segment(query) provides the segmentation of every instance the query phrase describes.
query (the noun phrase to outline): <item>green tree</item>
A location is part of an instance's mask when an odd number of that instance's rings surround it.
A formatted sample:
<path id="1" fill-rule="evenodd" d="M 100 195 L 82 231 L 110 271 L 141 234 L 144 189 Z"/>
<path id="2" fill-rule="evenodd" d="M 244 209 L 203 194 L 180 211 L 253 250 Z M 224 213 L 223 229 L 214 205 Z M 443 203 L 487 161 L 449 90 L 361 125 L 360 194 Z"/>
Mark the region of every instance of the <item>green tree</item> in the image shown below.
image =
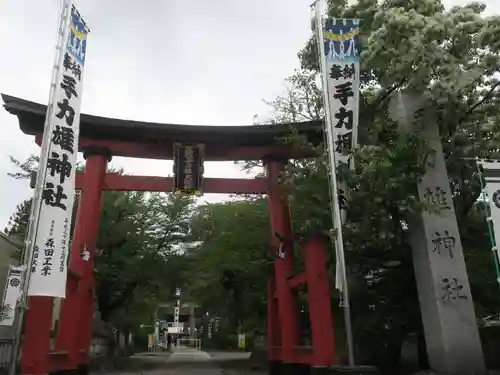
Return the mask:
<path id="1" fill-rule="evenodd" d="M 149 320 L 158 303 L 172 297 L 177 282 L 182 282 L 182 269 L 187 267 L 181 260 L 179 254 L 188 239 L 190 218 L 193 207 L 193 199 L 169 195 L 132 192 L 122 192 L 108 191 L 104 193 L 97 248 L 104 250 L 95 263 L 97 285 L 96 296 L 102 319 L 128 331 L 132 326 Z M 31 199 L 18 206 L 17 210 L 6 230 L 6 234 L 15 235 L 22 239 L 26 235 Z M 38 157 L 32 156 L 25 162 L 21 162 L 11 156 L 11 161 L 20 171 L 8 174 L 15 179 L 29 179 L 38 167 Z M 110 172 L 123 173 L 122 169 Z M 73 224 L 76 214 L 76 206 L 73 217 Z"/>
<path id="2" fill-rule="evenodd" d="M 7 173 L 7 175 L 15 179 L 30 179 L 33 173 L 38 170 L 39 157 L 33 154 L 28 157 L 26 161 L 22 162 L 13 156 L 9 156 L 10 161 L 16 166 L 18 170 L 13 173 Z"/>
<path id="3" fill-rule="evenodd" d="M 24 236 L 27 230 L 27 225 L 29 218 L 31 207 L 31 201 L 33 200 L 29 199 L 24 201 L 20 204 L 16 206 L 16 212 L 10 217 L 9 222 L 4 230 L 4 234 L 15 237 L 22 241 L 24 240 Z"/>
<path id="4" fill-rule="evenodd" d="M 199 244 L 188 253 L 192 264 L 188 286 L 190 293 L 200 304 L 203 310 L 224 318 L 222 324 L 235 333 L 239 329 L 246 333 L 256 330 L 262 331 L 265 327 L 267 288 L 267 280 L 270 270 L 270 235 L 266 199 L 253 199 L 199 206 L 197 214 L 193 217 L 192 228 L 194 242 Z"/>
<path id="5" fill-rule="evenodd" d="M 181 275 L 177 267 L 179 263 L 176 254 L 181 248 L 189 233 L 189 220 L 193 202 L 190 198 L 178 197 L 171 194 L 166 197 L 154 193 L 148 197 L 141 193 L 105 192 L 103 210 L 99 232 L 98 246 L 103 249 L 102 255 L 98 258 L 96 263 L 98 286 L 97 295 L 102 318 L 129 327 L 136 323 L 137 318 L 144 319 L 151 317 L 157 304 L 171 298 L 177 283 L 182 282 Z"/>
<path id="6" fill-rule="evenodd" d="M 482 17 L 485 6 L 477 3 L 445 10 L 440 1 L 361 0 L 349 6 L 346 1 L 329 1 L 329 16 L 362 19 L 362 99 L 360 105 L 359 140 L 361 146 L 354 153 L 356 168 L 354 172 L 342 169 L 338 172 L 350 186 L 350 198 L 344 236 L 351 288 L 352 309 L 358 360 L 394 368 L 398 366 L 402 341 L 408 333 L 421 331 L 418 303 L 414 285 L 411 252 L 403 222 L 408 213 L 433 207 L 423 207 L 416 199 L 415 182 L 422 171 L 422 161 L 429 149 L 417 134 L 404 133 L 388 118 L 387 105 L 391 95 L 401 89 L 411 89 L 425 96 L 440 128 L 452 190 L 478 317 L 498 310 L 498 288 L 490 253 L 484 214 L 475 207 L 480 190 L 474 158 L 496 158 L 499 150 L 498 126 L 500 110 L 497 80 L 494 75 L 500 68 L 499 43 L 493 36 L 500 32 L 500 17 Z M 289 192 L 296 229 L 306 231 L 320 227 L 327 233 L 331 227 L 331 215 L 325 204 L 329 199 L 327 161 L 320 144 L 317 160 L 292 161 L 287 174 L 293 186 Z M 299 54 L 303 70 L 296 73 L 304 79 L 292 78 L 284 98 L 271 102 L 276 114 L 270 122 L 289 122 L 310 117 L 309 107 L 316 108 L 316 119 L 321 119 L 319 90 L 313 87 L 317 81 L 317 50 L 313 38 Z M 305 92 L 317 94 L 306 97 Z"/>

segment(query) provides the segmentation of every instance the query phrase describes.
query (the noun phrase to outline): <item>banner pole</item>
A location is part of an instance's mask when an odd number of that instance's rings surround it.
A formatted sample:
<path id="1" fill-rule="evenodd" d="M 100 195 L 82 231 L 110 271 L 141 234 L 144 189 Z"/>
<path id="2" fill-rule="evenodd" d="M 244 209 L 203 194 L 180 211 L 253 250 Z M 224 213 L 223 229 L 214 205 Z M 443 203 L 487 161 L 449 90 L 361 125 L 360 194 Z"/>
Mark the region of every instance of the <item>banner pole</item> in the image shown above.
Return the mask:
<path id="1" fill-rule="evenodd" d="M 31 265 L 33 261 L 34 251 L 39 218 L 41 207 L 41 197 L 45 179 L 46 161 L 50 146 L 45 140 L 42 144 L 38 175 L 35 188 L 34 196 L 32 200 L 31 209 L 25 243 L 25 249 L 22 256 L 22 260 L 23 268 L 21 280 L 21 295 L 16 306 L 17 315 L 14 320 L 14 333 L 10 365 L 9 366 L 8 375 L 15 375 L 20 349 L 22 338 L 25 313 L 28 309 L 28 292 L 30 284 L 31 274 Z M 44 128 L 44 133 L 49 132 L 52 108 L 56 91 L 55 88 L 57 77 L 57 73 L 62 65 L 64 55 L 63 50 L 63 46 L 69 32 L 68 27 L 71 0 L 61 0 L 60 21 L 56 40 L 56 52 L 52 75 L 51 86 L 49 92 L 49 103 L 47 110 Z"/>
<path id="2" fill-rule="evenodd" d="M 324 42 L 323 31 L 323 22 L 320 9 L 320 0 L 317 0 L 313 5 L 315 12 L 316 31 L 318 47 L 320 54 L 320 62 L 323 92 L 328 151 L 329 156 L 331 180 L 331 197 L 333 222 L 336 239 L 336 253 L 342 280 L 342 287 L 344 320 L 348 353 L 348 360 L 349 366 L 354 366 L 354 355 L 352 329 L 349 296 L 349 291 L 345 259 L 342 229 L 342 217 L 339 204 L 338 191 L 336 172 L 336 166 L 335 149 L 331 115 L 326 71 Z"/>
<path id="3" fill-rule="evenodd" d="M 491 249 L 493 253 L 496 274 L 497 278 L 497 282 L 500 287 L 500 270 L 498 254 L 498 250 L 496 246 L 496 242 L 494 236 L 494 231 L 492 227 L 492 223 L 491 210 L 488 205 L 486 201 L 487 198 L 485 190 L 485 185 L 483 181 L 483 174 L 480 168 L 480 162 L 479 158 L 476 158 L 476 164 L 481 190 L 481 194 L 483 201 L 484 205 L 483 207 L 487 224 L 490 243 Z"/>

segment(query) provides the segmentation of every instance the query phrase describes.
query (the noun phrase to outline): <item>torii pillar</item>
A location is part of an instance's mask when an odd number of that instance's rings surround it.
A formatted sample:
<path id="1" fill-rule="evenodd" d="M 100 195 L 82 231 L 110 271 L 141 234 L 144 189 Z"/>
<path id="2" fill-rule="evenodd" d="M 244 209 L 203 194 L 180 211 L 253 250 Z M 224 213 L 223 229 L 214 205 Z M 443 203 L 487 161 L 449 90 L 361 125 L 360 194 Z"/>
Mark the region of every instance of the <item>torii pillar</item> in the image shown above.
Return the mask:
<path id="1" fill-rule="evenodd" d="M 85 161 L 85 176 L 78 207 L 77 216 L 73 237 L 69 269 L 75 276 L 68 278 L 66 293 L 67 295 L 62 304 L 58 333 L 56 341 L 56 351 L 64 351 L 68 353 L 68 368 L 75 368 L 79 365 L 85 367 L 89 360 L 89 353 L 93 330 L 94 290 L 94 261 L 95 257 L 104 183 L 108 163 L 111 159 L 111 154 L 109 150 L 101 147 L 91 146 L 83 150 Z M 88 256 L 83 252 L 88 252 Z"/>

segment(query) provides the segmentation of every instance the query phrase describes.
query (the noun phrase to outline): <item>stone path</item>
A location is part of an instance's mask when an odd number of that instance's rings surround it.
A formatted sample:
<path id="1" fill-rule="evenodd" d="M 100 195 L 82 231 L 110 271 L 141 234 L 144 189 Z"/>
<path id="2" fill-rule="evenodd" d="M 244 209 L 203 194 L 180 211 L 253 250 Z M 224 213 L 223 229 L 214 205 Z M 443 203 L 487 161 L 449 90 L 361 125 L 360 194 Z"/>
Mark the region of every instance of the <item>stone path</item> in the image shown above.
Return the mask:
<path id="1" fill-rule="evenodd" d="M 218 361 L 244 360 L 249 358 L 250 353 L 232 352 L 211 352 L 209 353 L 185 347 L 179 349 L 175 348 L 170 352 L 159 352 L 139 353 L 135 354 L 132 358 L 140 359 L 142 363 L 154 364 L 154 369 L 145 367 L 143 371 L 129 371 L 112 374 L 115 375 L 212 375 L 235 374 L 241 374 L 240 370 L 233 370 L 229 372 L 218 368 Z M 95 373 L 91 375 L 112 375 L 104 373 Z"/>
<path id="2" fill-rule="evenodd" d="M 151 353 L 143 353 L 133 356 L 138 357 L 148 361 L 161 362 L 168 364 L 164 369 L 146 370 L 141 372 L 142 375 L 223 375 L 222 370 L 216 367 L 212 360 L 229 357 L 234 358 L 234 354 L 228 353 L 214 353 L 213 357 L 207 352 L 187 348 L 175 349 L 170 353 L 165 352 Z M 120 375 L 138 375 L 138 373 L 132 372 L 120 373 Z M 193 366 L 189 366 L 190 362 Z"/>
<path id="3" fill-rule="evenodd" d="M 170 355 L 167 362 L 172 363 L 199 362 L 203 362 L 210 363 L 212 357 L 206 352 L 202 351 L 185 349 L 186 350 L 175 351 Z"/>
<path id="4" fill-rule="evenodd" d="M 209 375 L 222 375 L 222 371 L 212 365 L 212 357 L 206 352 L 193 349 L 181 349 L 173 352 L 168 359 L 168 363 L 174 364 L 189 363 L 193 363 L 193 368 L 183 367 L 167 370 L 165 374 L 172 375 L 200 375 L 204 374 Z M 206 363 L 206 366 L 201 365 Z"/>

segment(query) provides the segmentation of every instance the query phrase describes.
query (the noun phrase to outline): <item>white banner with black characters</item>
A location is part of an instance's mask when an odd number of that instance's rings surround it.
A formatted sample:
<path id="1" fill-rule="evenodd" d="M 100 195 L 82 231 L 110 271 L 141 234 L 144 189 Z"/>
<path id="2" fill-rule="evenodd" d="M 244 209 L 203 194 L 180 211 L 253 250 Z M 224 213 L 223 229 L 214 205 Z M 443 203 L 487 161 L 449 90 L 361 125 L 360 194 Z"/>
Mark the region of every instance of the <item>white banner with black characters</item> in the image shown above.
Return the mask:
<path id="1" fill-rule="evenodd" d="M 174 308 L 174 326 L 177 327 L 179 326 L 180 310 L 180 306 L 179 308 L 178 306 Z"/>
<path id="2" fill-rule="evenodd" d="M 359 98 L 360 76 L 359 65 L 360 43 L 359 39 L 360 25 L 359 20 L 341 19 L 328 19 L 324 21 L 323 36 L 326 63 L 327 87 L 329 98 L 329 110 L 331 114 L 334 139 L 335 158 L 337 163 L 347 163 L 349 159 L 349 153 L 352 147 L 357 144 L 357 133 L 359 113 Z"/>
<path id="3" fill-rule="evenodd" d="M 10 265 L 5 287 L 2 306 L 2 317 L 0 320 L 0 326 L 11 326 L 14 324 L 15 316 L 15 310 L 18 301 L 21 296 L 22 292 L 21 287 L 21 280 L 23 271 L 23 267 Z"/>
<path id="4" fill-rule="evenodd" d="M 350 151 L 357 143 L 357 134 L 359 114 L 359 103 L 360 71 L 359 66 L 360 44 L 359 36 L 360 30 L 360 21 L 351 19 L 327 19 L 323 21 L 322 36 L 324 47 L 324 57 L 325 61 L 323 74 L 326 78 L 326 93 L 330 107 L 325 110 L 330 111 L 331 128 L 326 131 L 331 133 L 331 139 L 334 143 L 329 145 L 329 150 L 335 150 L 335 161 L 337 166 L 341 163 L 349 163 Z M 338 187 L 338 199 L 340 208 L 344 217 L 347 203 L 347 186 L 339 180 Z M 342 285 L 340 267 L 341 262 L 337 261 L 336 270 L 336 288 L 342 291 Z"/>
<path id="5" fill-rule="evenodd" d="M 490 208 L 492 225 L 496 244 L 498 247 L 498 241 L 500 241 L 500 162 L 496 161 L 481 161 L 484 179 L 486 183 L 486 191 L 488 198 Z"/>
<path id="6" fill-rule="evenodd" d="M 55 85 L 53 100 L 49 105 L 52 109 L 49 120 L 49 126 L 44 135 L 44 143 L 48 145 L 48 158 L 39 162 L 46 167 L 42 186 L 41 205 L 38 219 L 28 295 L 33 296 L 49 296 L 63 298 L 65 297 L 71 221 L 73 208 L 75 184 L 75 171 L 77 159 L 83 72 L 86 55 L 87 39 L 89 29 L 76 8 L 72 6 L 64 34 L 63 49 Z"/>

